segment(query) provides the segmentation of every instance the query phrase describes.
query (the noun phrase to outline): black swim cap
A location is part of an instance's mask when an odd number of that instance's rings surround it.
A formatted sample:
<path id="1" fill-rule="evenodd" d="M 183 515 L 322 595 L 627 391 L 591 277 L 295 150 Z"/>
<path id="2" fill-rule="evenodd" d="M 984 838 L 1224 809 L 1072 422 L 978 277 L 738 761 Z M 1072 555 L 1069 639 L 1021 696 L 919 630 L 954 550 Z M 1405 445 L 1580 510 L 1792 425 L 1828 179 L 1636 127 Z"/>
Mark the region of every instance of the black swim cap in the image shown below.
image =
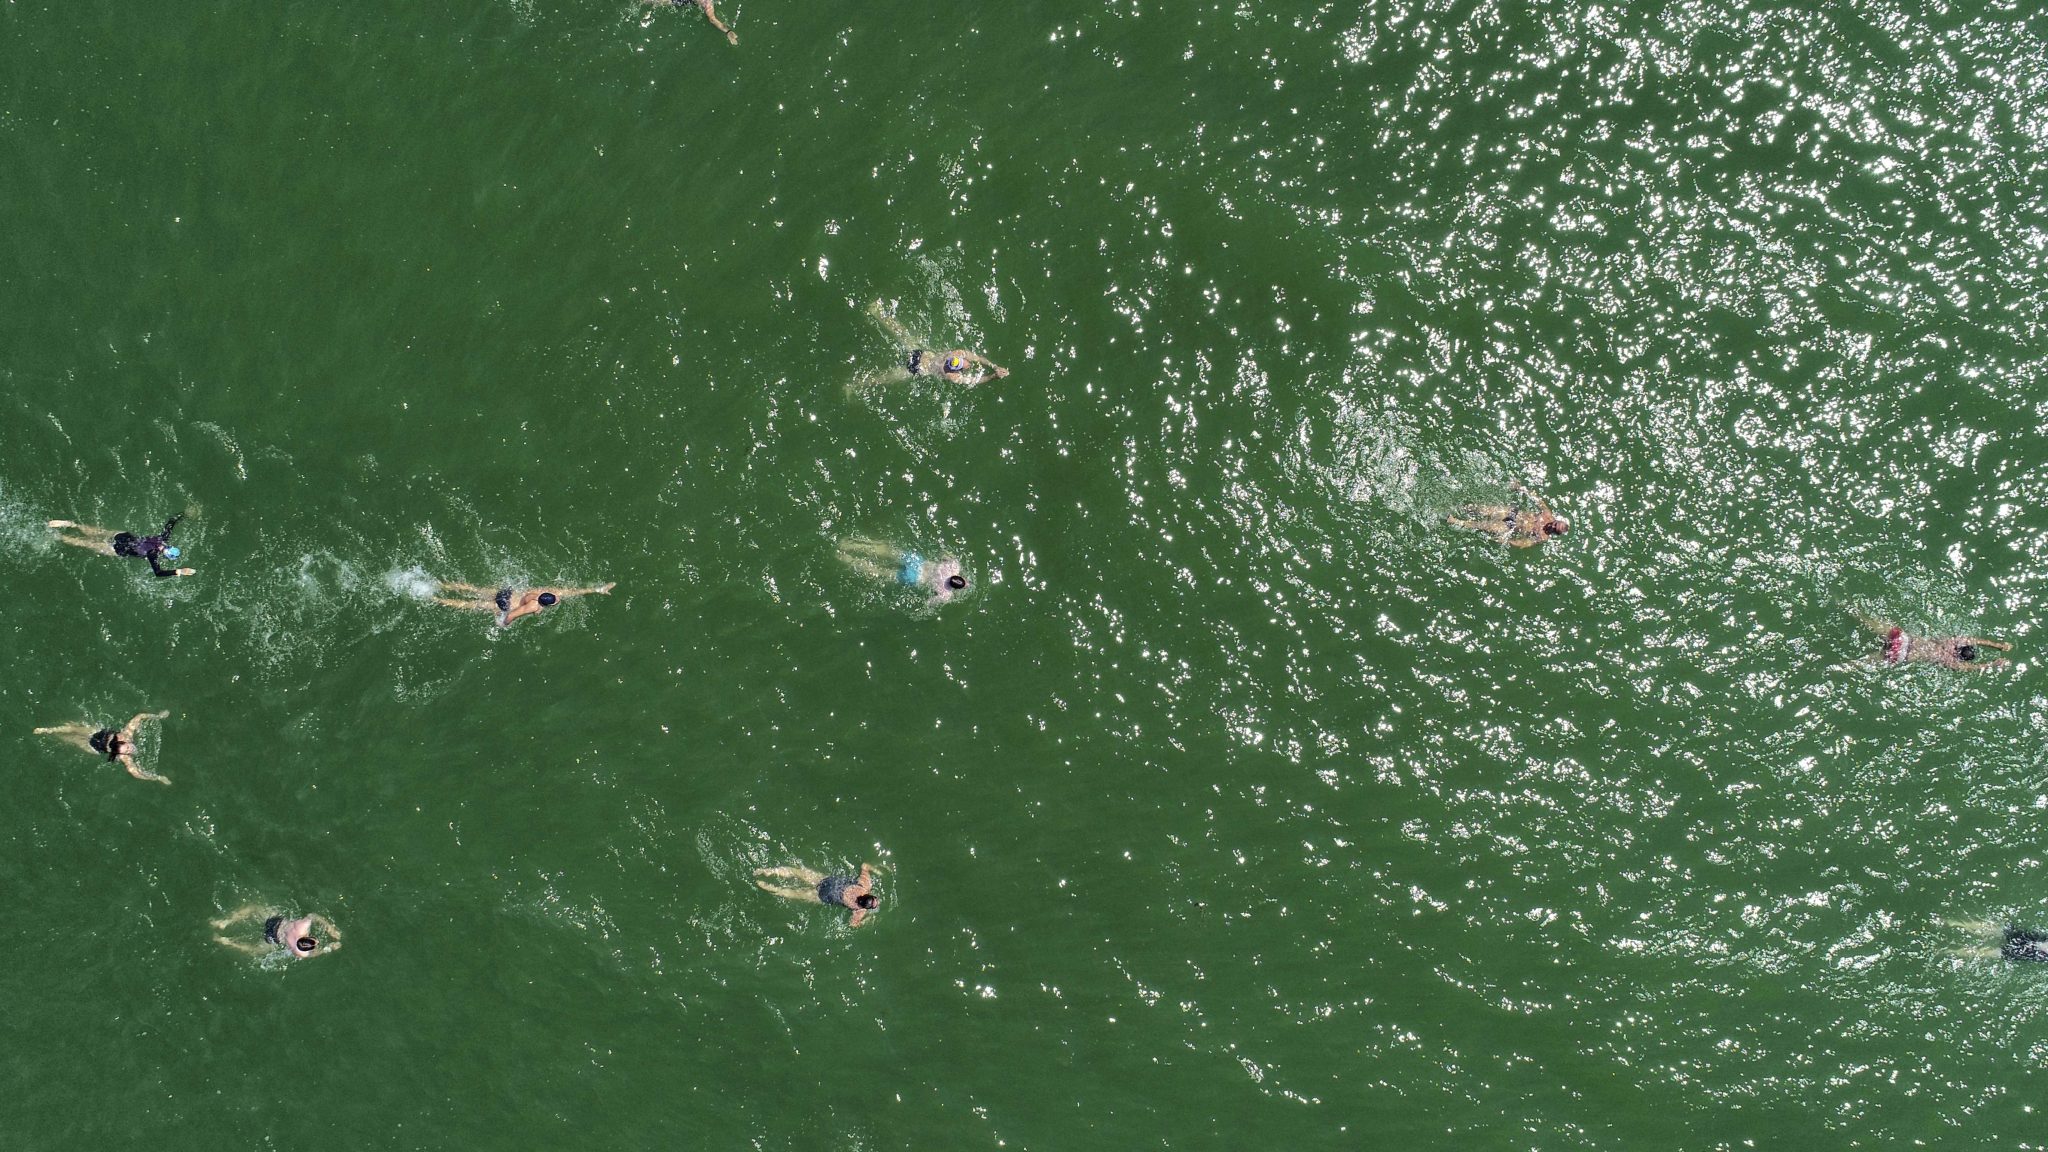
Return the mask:
<path id="1" fill-rule="evenodd" d="M 955 574 L 947 578 L 945 582 L 946 586 L 950 589 L 956 591 L 964 589 L 967 585 L 967 581 L 963 575 Z"/>
<path id="2" fill-rule="evenodd" d="M 1958 658 L 1966 662 L 1976 660 L 1978 653 L 1977 647 L 1973 644 L 1965 644 L 1959 645 L 1956 651 Z"/>
<path id="3" fill-rule="evenodd" d="M 305 936 L 300 938 L 294 943 L 297 950 L 303 953 L 310 953 L 316 950 L 317 946 L 317 942 L 312 936 Z"/>
<path id="4" fill-rule="evenodd" d="M 539 603 L 544 607 L 551 606 L 558 602 L 558 598 L 552 592 L 542 592 L 538 599 Z"/>
<path id="5" fill-rule="evenodd" d="M 877 899 L 872 893 L 865 893 L 856 897 L 855 905 L 862 909 L 871 909 L 877 906 Z"/>

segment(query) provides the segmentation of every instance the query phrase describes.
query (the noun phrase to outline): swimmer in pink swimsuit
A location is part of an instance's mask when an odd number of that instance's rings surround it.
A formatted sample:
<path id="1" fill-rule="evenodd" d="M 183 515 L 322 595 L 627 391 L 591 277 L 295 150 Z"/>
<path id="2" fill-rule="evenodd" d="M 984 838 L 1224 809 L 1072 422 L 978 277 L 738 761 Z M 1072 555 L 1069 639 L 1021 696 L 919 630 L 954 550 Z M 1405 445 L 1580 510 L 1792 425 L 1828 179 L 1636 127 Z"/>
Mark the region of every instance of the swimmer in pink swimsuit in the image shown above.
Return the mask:
<path id="1" fill-rule="evenodd" d="M 1865 619 L 1864 625 L 1885 636 L 1881 653 L 1870 659 L 1884 664 L 1933 663 L 1955 670 L 1988 671 L 2008 663 L 2004 656 L 1980 661 L 1981 650 L 2009 651 L 2011 647 L 2008 643 L 1974 637 L 1914 637 L 1895 624 Z"/>

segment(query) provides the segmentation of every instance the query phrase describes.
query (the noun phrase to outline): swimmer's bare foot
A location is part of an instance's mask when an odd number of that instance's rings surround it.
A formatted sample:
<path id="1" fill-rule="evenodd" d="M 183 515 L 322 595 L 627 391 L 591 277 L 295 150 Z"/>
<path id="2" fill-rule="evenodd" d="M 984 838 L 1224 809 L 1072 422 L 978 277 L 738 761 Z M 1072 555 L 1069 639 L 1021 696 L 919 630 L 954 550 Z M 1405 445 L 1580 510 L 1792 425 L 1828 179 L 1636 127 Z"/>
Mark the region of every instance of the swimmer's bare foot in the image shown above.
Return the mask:
<path id="1" fill-rule="evenodd" d="M 75 522 L 62 519 L 53 519 L 46 522 L 49 528 L 65 528 L 77 526 Z"/>

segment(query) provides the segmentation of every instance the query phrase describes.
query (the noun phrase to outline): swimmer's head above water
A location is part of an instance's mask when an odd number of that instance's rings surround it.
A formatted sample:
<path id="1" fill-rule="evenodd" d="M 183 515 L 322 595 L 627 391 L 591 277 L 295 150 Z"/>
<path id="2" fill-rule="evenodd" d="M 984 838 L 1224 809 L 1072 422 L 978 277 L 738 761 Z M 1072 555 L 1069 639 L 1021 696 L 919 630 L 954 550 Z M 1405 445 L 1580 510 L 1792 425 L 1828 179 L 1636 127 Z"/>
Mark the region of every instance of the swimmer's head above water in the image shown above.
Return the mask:
<path id="1" fill-rule="evenodd" d="M 539 604 L 543 607 L 550 607 L 558 602 L 558 598 L 553 592 L 542 592 L 538 598 Z"/>
<path id="2" fill-rule="evenodd" d="M 1552 518 L 1543 525 L 1542 532 L 1547 536 L 1561 536 L 1569 531 L 1569 523 L 1561 518 Z"/>
<path id="3" fill-rule="evenodd" d="M 1977 659 L 1979 651 L 1976 645 L 1968 642 L 1956 646 L 1955 653 L 1957 658 L 1966 662 L 1973 662 Z"/>
<path id="4" fill-rule="evenodd" d="M 874 909 L 878 903 L 877 897 L 871 893 L 862 893 L 855 898 L 855 907 L 865 910 Z"/>
<path id="5" fill-rule="evenodd" d="M 956 573 L 945 578 L 944 585 L 947 589 L 958 592 L 966 589 L 968 582 L 963 575 Z"/>
<path id="6" fill-rule="evenodd" d="M 167 545 L 163 548 L 162 553 L 165 558 L 175 560 L 181 556 L 181 551 L 177 546 Z"/>

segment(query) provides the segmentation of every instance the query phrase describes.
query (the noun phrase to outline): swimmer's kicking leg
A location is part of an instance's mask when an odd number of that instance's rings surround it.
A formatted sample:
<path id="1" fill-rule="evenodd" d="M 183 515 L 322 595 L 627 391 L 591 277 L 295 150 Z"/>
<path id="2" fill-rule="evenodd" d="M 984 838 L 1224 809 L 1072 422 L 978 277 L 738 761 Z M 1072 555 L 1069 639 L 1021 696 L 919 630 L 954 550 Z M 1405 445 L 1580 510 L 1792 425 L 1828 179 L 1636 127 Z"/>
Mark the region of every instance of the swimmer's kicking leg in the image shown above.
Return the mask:
<path id="1" fill-rule="evenodd" d="M 850 537 L 838 542 L 838 552 L 841 560 L 856 571 L 876 579 L 893 579 L 903 563 L 903 552 L 888 543 L 861 537 Z"/>
<path id="2" fill-rule="evenodd" d="M 222 934 L 215 937 L 217 943 L 252 956 L 264 955 L 275 949 L 266 942 L 259 943 L 224 935 L 227 929 L 246 923 L 260 922 L 267 918 L 268 910 L 262 906 L 254 904 L 246 904 L 225 916 L 211 922 L 212 927 Z"/>
<path id="3" fill-rule="evenodd" d="M 868 307 L 869 314 L 879 322 L 906 351 L 922 346 L 895 317 L 880 300 L 876 300 Z"/>
<path id="4" fill-rule="evenodd" d="M 101 729 L 93 725 L 82 723 L 74 723 L 57 726 L 34 728 L 35 734 L 53 736 L 65 743 L 75 745 L 87 751 L 96 752 L 91 746 L 89 739 Z"/>
<path id="5" fill-rule="evenodd" d="M 784 898 L 805 901 L 816 901 L 818 897 L 818 886 L 827 878 L 822 874 L 805 868 L 785 866 L 755 869 L 756 884 L 763 890 Z M 770 880 L 786 881 L 783 883 L 774 883 Z"/>
<path id="6" fill-rule="evenodd" d="M 431 598 L 432 602 L 444 606 L 468 610 L 497 610 L 496 600 L 497 590 L 457 582 L 437 581 L 440 592 L 457 592 L 467 594 L 460 598 L 437 596 Z"/>
<path id="7" fill-rule="evenodd" d="M 78 524 L 68 520 L 54 519 L 47 522 L 47 526 L 58 530 L 57 539 L 62 543 L 110 555 L 116 555 L 112 542 L 116 532 L 94 526 Z"/>

